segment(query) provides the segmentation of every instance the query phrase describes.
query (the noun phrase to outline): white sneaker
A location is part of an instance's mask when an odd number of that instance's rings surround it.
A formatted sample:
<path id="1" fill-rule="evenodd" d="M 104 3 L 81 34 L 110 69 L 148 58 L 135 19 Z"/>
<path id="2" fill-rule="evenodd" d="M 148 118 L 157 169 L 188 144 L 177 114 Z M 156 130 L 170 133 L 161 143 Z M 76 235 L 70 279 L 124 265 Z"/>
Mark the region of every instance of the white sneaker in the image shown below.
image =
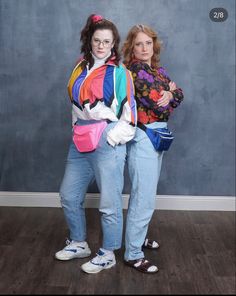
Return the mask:
<path id="1" fill-rule="evenodd" d="M 93 258 L 93 259 L 86 263 L 81 266 L 81 268 L 84 272 L 89 273 L 97 273 L 104 269 L 108 269 L 115 265 L 116 263 L 115 256 L 112 252 L 112 254 L 108 254 L 104 253 L 100 248 L 99 250 L 96 257 Z"/>
<path id="2" fill-rule="evenodd" d="M 87 243 L 88 242 L 83 242 L 83 243 L 67 240 L 66 243 L 67 246 L 63 249 L 55 254 L 55 257 L 59 260 L 70 260 L 76 258 L 83 258 L 87 257 L 91 255 L 91 251 Z"/>

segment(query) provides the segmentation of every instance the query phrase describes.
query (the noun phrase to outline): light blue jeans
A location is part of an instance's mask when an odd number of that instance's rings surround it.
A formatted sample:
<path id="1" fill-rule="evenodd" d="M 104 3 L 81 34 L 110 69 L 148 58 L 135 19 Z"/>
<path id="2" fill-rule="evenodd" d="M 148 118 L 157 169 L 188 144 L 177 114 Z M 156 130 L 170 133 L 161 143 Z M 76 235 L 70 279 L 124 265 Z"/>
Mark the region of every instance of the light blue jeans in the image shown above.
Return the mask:
<path id="1" fill-rule="evenodd" d="M 134 260 L 144 258 L 144 254 L 142 248 L 147 232 L 149 223 L 155 208 L 155 201 L 157 186 L 160 174 L 163 155 L 163 152 L 157 152 L 154 148 L 151 142 L 144 131 L 139 128 L 137 128 L 134 139 L 127 143 L 127 155 L 128 167 L 131 183 L 131 191 L 128 208 L 127 215 L 125 237 L 125 249 L 124 260 Z M 145 125 L 150 128 L 164 127 L 168 126 L 166 122 L 157 122 Z"/>
<path id="2" fill-rule="evenodd" d="M 112 128 L 117 123 L 110 123 L 105 129 L 101 138 L 97 149 L 92 152 L 80 153 L 72 142 L 70 146 L 63 180 L 60 189 L 61 204 L 63 209 L 67 224 L 70 231 L 70 239 L 78 241 L 86 241 L 86 221 L 84 205 L 85 197 L 89 185 L 95 178 L 100 192 L 100 201 L 99 210 L 101 214 L 101 221 L 103 236 L 103 243 L 102 247 L 108 250 L 115 250 L 121 247 L 123 227 L 122 196 L 122 192 L 124 180 L 124 166 L 126 154 L 126 146 L 124 145 L 113 147 L 108 144 L 106 140 L 108 130 Z M 86 125 L 96 121 L 86 121 Z M 84 123 L 85 121 L 79 121 L 79 123 Z"/>

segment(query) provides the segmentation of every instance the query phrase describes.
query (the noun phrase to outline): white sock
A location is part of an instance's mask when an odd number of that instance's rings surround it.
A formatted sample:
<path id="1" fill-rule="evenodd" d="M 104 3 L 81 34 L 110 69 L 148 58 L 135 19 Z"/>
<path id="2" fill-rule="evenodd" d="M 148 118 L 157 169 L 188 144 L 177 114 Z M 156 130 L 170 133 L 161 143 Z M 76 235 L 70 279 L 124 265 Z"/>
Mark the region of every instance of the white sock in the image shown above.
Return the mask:
<path id="1" fill-rule="evenodd" d="M 103 251 L 102 252 L 106 253 L 104 254 L 112 257 L 114 256 L 114 252 L 112 250 L 108 250 L 103 248 L 99 248 Z"/>
<path id="2" fill-rule="evenodd" d="M 85 247 L 87 243 L 86 241 L 77 241 L 73 240 L 72 242 L 77 244 L 82 247 Z"/>

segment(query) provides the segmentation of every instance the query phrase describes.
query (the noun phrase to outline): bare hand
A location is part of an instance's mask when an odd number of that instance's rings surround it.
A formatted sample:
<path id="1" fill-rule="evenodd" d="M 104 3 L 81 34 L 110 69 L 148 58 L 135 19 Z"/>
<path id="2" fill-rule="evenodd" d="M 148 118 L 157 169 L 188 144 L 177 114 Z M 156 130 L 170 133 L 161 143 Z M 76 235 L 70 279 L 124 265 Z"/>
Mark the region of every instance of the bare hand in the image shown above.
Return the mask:
<path id="1" fill-rule="evenodd" d="M 169 91 L 168 91 L 163 90 L 159 93 L 163 96 L 157 101 L 157 105 L 160 107 L 164 107 L 168 105 L 170 101 L 173 97 L 172 93 Z"/>
<path id="2" fill-rule="evenodd" d="M 172 91 L 176 90 L 177 87 L 175 82 L 171 81 L 170 80 L 169 85 L 170 91 Z"/>

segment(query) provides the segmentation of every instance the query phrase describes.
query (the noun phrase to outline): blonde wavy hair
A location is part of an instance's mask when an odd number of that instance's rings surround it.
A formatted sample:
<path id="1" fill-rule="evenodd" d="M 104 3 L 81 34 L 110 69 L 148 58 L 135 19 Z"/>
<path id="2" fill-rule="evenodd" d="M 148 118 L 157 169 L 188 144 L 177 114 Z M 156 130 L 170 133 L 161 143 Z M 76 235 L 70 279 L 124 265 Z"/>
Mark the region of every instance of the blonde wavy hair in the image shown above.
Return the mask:
<path id="1" fill-rule="evenodd" d="M 148 26 L 146 25 L 140 24 L 136 24 L 138 25 L 133 26 L 128 33 L 125 41 L 122 47 L 123 58 L 124 58 L 123 62 L 128 68 L 132 62 L 135 58 L 134 57 L 133 51 L 135 43 L 134 42 L 136 37 L 139 32 L 142 32 L 149 36 L 153 41 L 153 51 L 154 53 L 151 59 L 151 66 L 155 68 L 159 66 L 160 58 L 160 52 L 162 48 L 162 44 L 156 32 Z"/>

